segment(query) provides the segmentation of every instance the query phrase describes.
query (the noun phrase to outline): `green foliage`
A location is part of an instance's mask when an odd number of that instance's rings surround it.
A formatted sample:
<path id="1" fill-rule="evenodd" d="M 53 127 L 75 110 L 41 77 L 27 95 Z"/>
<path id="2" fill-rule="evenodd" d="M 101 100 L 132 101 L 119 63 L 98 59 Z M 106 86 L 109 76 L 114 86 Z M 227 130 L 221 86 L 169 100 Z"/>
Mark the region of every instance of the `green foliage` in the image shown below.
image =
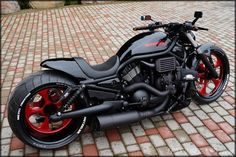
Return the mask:
<path id="1" fill-rule="evenodd" d="M 65 5 L 79 4 L 81 4 L 81 0 L 65 0 Z"/>
<path id="2" fill-rule="evenodd" d="M 30 0 L 17 0 L 19 5 L 20 5 L 20 8 L 23 9 L 29 9 L 30 8 L 29 1 Z"/>
<path id="3" fill-rule="evenodd" d="M 116 1 L 147 1 L 145 0 L 113 0 Z"/>

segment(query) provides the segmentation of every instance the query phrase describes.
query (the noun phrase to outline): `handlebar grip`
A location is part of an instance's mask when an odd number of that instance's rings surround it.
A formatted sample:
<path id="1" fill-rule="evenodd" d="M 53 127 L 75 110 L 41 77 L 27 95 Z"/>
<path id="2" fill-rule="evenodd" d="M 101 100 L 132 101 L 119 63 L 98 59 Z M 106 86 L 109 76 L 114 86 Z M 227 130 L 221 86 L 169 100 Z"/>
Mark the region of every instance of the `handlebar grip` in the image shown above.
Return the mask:
<path id="1" fill-rule="evenodd" d="M 145 26 L 137 27 L 133 28 L 134 31 L 139 30 L 153 29 L 155 29 L 163 27 L 167 27 L 169 25 L 167 24 L 158 25 L 154 24 L 154 25 Z"/>
<path id="2" fill-rule="evenodd" d="M 147 26 L 143 26 L 139 27 L 134 27 L 133 29 L 134 31 L 141 30 L 149 29 L 149 27 Z"/>
<path id="3" fill-rule="evenodd" d="M 204 30 L 208 31 L 209 29 L 201 27 L 197 27 L 198 30 Z"/>

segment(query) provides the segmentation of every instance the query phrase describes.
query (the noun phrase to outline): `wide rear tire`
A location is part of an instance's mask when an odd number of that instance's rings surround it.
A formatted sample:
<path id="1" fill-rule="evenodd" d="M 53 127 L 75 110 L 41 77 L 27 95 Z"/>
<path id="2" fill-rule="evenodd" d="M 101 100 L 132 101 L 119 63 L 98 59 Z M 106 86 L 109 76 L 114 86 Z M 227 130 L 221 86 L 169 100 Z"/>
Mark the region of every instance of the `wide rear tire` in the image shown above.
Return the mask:
<path id="1" fill-rule="evenodd" d="M 50 122 L 48 118 L 50 114 L 55 114 L 60 107 L 61 106 L 57 103 L 60 96 L 67 87 L 71 85 L 75 85 L 77 83 L 73 79 L 59 72 L 49 70 L 38 72 L 28 77 L 21 82 L 15 89 L 12 93 L 9 100 L 8 109 L 8 118 L 10 126 L 17 137 L 25 143 L 31 146 L 42 149 L 53 149 L 62 147 L 66 145 L 76 139 L 82 131 L 85 126 L 86 122 L 86 117 L 84 117 L 73 119 L 68 119 L 55 123 Z M 73 104 L 70 110 L 79 109 L 83 104 L 77 103 Z"/>

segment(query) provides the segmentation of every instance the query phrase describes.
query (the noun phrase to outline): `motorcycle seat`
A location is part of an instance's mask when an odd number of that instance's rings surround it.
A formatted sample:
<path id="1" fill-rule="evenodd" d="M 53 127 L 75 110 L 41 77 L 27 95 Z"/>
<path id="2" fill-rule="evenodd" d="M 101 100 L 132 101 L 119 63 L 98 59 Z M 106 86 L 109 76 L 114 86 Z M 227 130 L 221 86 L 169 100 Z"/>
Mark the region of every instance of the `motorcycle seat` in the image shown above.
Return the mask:
<path id="1" fill-rule="evenodd" d="M 77 63 L 80 67 L 83 72 L 89 77 L 94 79 L 98 79 L 99 78 L 111 76 L 111 75 L 115 74 L 120 64 L 119 57 L 116 55 L 115 55 L 111 57 L 105 62 L 100 64 L 95 65 L 91 65 L 84 59 L 80 57 L 78 57 L 74 58 Z"/>

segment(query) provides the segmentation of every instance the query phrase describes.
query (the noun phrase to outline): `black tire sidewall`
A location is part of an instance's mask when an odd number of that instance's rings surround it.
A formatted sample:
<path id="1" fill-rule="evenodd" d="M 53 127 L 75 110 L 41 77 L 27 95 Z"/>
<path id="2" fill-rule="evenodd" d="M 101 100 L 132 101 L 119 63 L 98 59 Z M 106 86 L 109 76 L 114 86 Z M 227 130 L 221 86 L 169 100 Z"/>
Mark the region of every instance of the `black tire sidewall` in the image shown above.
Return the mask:
<path id="1" fill-rule="evenodd" d="M 200 105 L 210 103 L 218 99 L 222 94 L 226 88 L 226 86 L 227 86 L 230 74 L 229 62 L 227 57 L 224 51 L 221 49 L 215 46 L 212 46 L 211 51 L 212 54 L 213 52 L 218 56 L 219 56 L 223 64 L 223 72 L 224 70 L 223 77 L 223 81 L 222 85 L 219 86 L 220 90 L 218 89 L 216 93 L 209 98 L 204 97 L 202 96 L 197 92 L 193 92 L 192 97 L 193 100 Z M 195 84 L 193 81 L 192 86 L 196 91 L 196 89 Z M 195 67 L 194 67 L 195 69 L 197 68 Z"/>
<path id="2" fill-rule="evenodd" d="M 48 142 L 46 143 L 37 139 L 33 137 L 29 134 L 29 131 L 26 126 L 24 120 L 25 115 L 24 114 L 24 109 L 26 105 L 28 100 L 40 89 L 44 88 L 46 86 L 57 86 L 55 85 L 61 86 L 65 86 L 72 85 L 73 82 L 69 80 L 64 82 L 68 82 L 66 83 L 62 83 L 57 81 L 50 81 L 47 83 L 41 83 L 41 85 L 38 84 L 37 87 L 33 88 L 25 97 L 21 98 L 22 100 L 20 104 L 18 105 L 16 115 L 12 115 L 15 113 L 11 112 L 8 112 L 8 114 L 11 114 L 9 118 L 9 123 L 17 137 L 29 145 L 42 149 L 54 149 L 62 147 L 76 139 L 82 131 L 85 125 L 86 121 L 86 117 L 82 120 L 83 119 L 80 120 L 76 119 L 76 121 L 74 120 L 71 125 L 74 124 L 75 129 L 71 135 L 59 141 L 53 142 L 52 143 Z M 57 76 L 61 78 L 56 80 L 64 79 L 66 80 L 68 79 L 67 77 L 63 77 L 57 74 L 56 73 L 55 77 Z M 33 79 L 35 78 L 31 76 L 30 78 L 25 79 L 25 81 L 31 81 L 28 79 Z M 11 97 L 15 95 L 14 94 L 17 90 L 16 88 Z M 42 73 L 42 78 L 44 75 L 44 73 Z M 67 83 L 69 82 L 72 84 Z M 18 88 L 20 87 L 15 87 Z"/>

